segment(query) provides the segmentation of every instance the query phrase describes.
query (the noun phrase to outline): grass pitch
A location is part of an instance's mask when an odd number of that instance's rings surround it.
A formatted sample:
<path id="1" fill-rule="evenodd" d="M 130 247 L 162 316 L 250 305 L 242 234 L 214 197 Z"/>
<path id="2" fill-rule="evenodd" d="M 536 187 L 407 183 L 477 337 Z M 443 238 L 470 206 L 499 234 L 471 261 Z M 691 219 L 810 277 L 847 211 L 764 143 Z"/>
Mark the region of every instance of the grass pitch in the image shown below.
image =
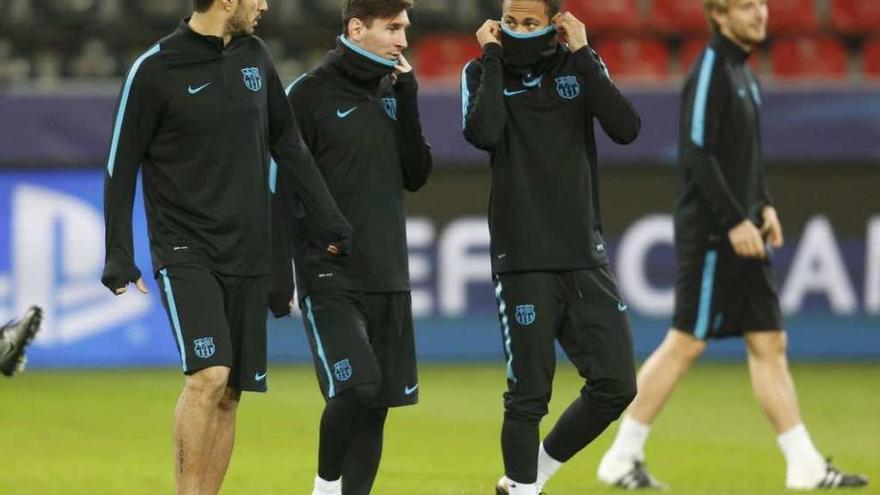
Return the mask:
<path id="1" fill-rule="evenodd" d="M 28 372 L 10 380 L 0 380 L 0 495 L 170 494 L 173 490 L 171 447 L 171 412 L 183 379 L 173 370 L 136 371 Z M 393 410 L 387 427 L 385 454 L 374 494 L 489 495 L 502 471 L 499 441 L 504 366 L 428 365 L 421 367 L 420 406 Z M 671 485 L 670 494 L 783 494 L 784 464 L 773 434 L 753 398 L 744 363 L 698 365 L 686 379 L 656 423 L 647 448 L 649 467 L 657 477 Z M 271 370 L 269 395 L 246 394 L 240 407 L 236 448 L 222 494 L 309 494 L 316 464 L 317 425 L 322 403 L 311 367 L 275 367 Z M 818 447 L 842 468 L 868 474 L 874 486 L 856 493 L 880 493 L 880 365 L 799 364 L 793 367 L 805 420 Z M 616 425 L 566 465 L 545 489 L 552 495 L 624 493 L 597 484 L 595 474 L 598 461 L 616 431 Z M 543 422 L 545 432 L 581 387 L 577 375 L 569 364 L 560 364 L 550 416 Z"/>

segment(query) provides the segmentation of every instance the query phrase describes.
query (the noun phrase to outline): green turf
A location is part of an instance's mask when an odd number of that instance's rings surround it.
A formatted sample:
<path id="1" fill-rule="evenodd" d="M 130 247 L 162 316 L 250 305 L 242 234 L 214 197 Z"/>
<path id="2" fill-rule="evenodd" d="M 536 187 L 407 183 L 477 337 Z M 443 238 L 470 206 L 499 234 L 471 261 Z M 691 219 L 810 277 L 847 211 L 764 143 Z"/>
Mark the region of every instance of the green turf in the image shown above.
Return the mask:
<path id="1" fill-rule="evenodd" d="M 0 469 L 0 495 L 98 494 L 172 494 L 170 421 L 172 408 L 181 383 L 180 375 L 170 371 L 33 372 L 0 382 Z M 493 494 L 492 485 L 502 471 L 499 444 L 503 371 L 501 366 L 422 366 L 419 406 L 392 411 L 389 420 L 383 464 L 374 493 L 381 495 L 408 494 Z M 752 398 L 744 364 L 712 365 L 695 367 L 656 423 L 647 452 L 650 467 L 658 477 L 672 485 L 671 494 L 782 494 L 784 463 L 770 428 Z M 316 431 L 321 402 L 312 371 L 306 367 L 275 368 L 270 376 L 272 393 L 264 396 L 246 395 L 240 410 L 237 445 L 223 494 L 309 494 L 315 470 Z M 880 493 L 880 365 L 794 365 L 803 411 L 814 440 L 824 453 L 834 455 L 840 467 L 869 474 L 876 485 L 859 493 Z M 598 459 L 612 438 L 606 433 L 566 466 L 546 488 L 552 495 L 621 493 L 598 485 L 594 478 Z M 578 377 L 567 364 L 559 369 L 550 419 L 555 418 L 579 389 Z"/>

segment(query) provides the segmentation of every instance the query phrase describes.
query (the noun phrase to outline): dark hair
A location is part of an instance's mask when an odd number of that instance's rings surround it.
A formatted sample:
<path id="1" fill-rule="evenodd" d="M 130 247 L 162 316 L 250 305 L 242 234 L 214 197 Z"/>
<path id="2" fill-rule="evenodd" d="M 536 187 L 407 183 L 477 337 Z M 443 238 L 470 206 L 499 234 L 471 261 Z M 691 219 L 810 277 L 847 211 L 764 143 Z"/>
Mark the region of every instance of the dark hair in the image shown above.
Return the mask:
<path id="1" fill-rule="evenodd" d="M 548 18 L 552 18 L 561 11 L 561 5 L 563 0 L 534 0 L 537 1 L 543 2 L 546 6 Z M 503 0 L 501 2 L 503 5 Z"/>
<path id="2" fill-rule="evenodd" d="M 215 0 L 193 0 L 193 10 L 196 12 L 203 13 L 208 11 L 213 4 Z"/>
<path id="3" fill-rule="evenodd" d="M 347 35 L 349 22 L 356 17 L 369 26 L 375 18 L 381 19 L 392 18 L 402 11 L 407 10 L 413 7 L 414 0 L 345 0 L 343 6 L 342 12 L 343 24 L 343 33 Z"/>

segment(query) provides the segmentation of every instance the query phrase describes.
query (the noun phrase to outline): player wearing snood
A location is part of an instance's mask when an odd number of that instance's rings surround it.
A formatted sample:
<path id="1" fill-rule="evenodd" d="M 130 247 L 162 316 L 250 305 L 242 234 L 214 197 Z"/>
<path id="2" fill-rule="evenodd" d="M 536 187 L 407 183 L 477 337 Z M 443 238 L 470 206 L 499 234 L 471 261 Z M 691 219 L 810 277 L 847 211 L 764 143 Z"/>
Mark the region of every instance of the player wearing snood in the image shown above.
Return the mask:
<path id="1" fill-rule="evenodd" d="M 466 140 L 491 154 L 492 184 L 489 212 L 492 263 L 507 372 L 502 445 L 506 474 L 497 487 L 498 494 L 536 494 L 557 468 L 597 437 L 625 409 L 635 394 L 635 376 L 630 331 L 623 301 L 608 262 L 602 228 L 594 121 L 616 142 L 625 145 L 636 139 L 640 129 L 640 116 L 613 83 L 600 57 L 587 43 L 585 26 L 569 13 L 558 14 L 558 1 L 506 0 L 502 22 L 487 21 L 477 35 L 484 54 L 466 65 L 462 74 L 463 123 Z M 556 359 L 554 341 L 558 341 L 587 383 L 539 448 L 539 424 L 550 399 Z"/>

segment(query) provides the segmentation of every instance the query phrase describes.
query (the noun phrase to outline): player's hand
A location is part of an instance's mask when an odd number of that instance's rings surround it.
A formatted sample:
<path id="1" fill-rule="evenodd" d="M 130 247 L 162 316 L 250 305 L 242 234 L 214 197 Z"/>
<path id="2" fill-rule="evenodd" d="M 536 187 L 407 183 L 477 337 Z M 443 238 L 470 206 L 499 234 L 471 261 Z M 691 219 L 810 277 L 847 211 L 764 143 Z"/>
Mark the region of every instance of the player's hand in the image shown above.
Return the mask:
<path id="1" fill-rule="evenodd" d="M 568 44 L 569 50 L 573 53 L 588 45 L 588 39 L 585 24 L 569 12 L 564 12 L 556 15 L 551 21 L 563 41 Z"/>
<path id="2" fill-rule="evenodd" d="M 502 44 L 501 39 L 501 25 L 499 21 L 491 20 L 486 20 L 477 32 L 476 36 L 481 48 L 485 47 L 487 44 L 492 43 Z"/>
<path id="3" fill-rule="evenodd" d="M 766 253 L 763 239 L 761 233 L 751 220 L 745 220 L 729 231 L 728 236 L 735 253 L 739 256 L 749 258 L 762 259 L 766 257 Z"/>
<path id="4" fill-rule="evenodd" d="M 141 277 L 141 273 L 134 264 L 116 262 L 108 260 L 105 264 L 101 280 L 103 285 L 116 295 L 120 295 L 125 293 L 129 284 L 134 283 L 140 292 L 146 294 L 149 290 Z"/>
<path id="5" fill-rule="evenodd" d="M 412 67 L 403 54 L 398 57 L 398 64 L 394 68 L 395 74 L 402 74 L 409 73 L 413 71 Z"/>
<path id="6" fill-rule="evenodd" d="M 766 237 L 772 247 L 779 248 L 783 246 L 784 242 L 782 227 L 775 208 L 771 206 L 767 206 L 762 210 L 763 223 L 761 231 L 761 234 Z"/>
<path id="7" fill-rule="evenodd" d="M 148 294 L 148 289 L 145 283 L 142 278 L 138 278 L 135 285 L 140 292 L 144 294 Z M 123 287 L 115 289 L 115 295 L 121 295 L 127 292 L 127 286 L 123 286 Z"/>

